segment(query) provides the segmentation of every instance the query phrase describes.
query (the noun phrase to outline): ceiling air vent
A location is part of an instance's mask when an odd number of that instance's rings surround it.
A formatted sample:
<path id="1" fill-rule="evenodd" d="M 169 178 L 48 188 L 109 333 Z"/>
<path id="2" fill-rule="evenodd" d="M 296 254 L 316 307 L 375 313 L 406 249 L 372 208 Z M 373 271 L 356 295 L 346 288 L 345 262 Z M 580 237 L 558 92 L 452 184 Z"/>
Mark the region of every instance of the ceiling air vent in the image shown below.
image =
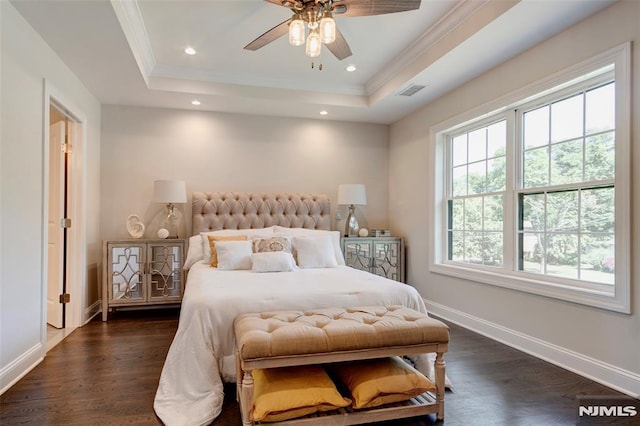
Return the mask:
<path id="1" fill-rule="evenodd" d="M 404 89 L 397 94 L 399 96 L 411 96 L 413 95 L 419 91 L 425 88 L 427 86 L 413 84 Z"/>

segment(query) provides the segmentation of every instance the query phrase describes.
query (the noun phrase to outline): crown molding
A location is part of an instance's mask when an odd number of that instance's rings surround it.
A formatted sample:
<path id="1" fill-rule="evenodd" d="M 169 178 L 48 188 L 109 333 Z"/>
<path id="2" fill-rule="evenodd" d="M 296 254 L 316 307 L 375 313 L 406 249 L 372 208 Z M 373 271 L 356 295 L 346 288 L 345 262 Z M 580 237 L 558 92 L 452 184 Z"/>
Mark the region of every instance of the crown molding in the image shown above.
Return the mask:
<path id="1" fill-rule="evenodd" d="M 200 68 L 197 69 L 177 66 L 156 65 L 149 77 L 167 78 L 179 80 L 193 80 L 206 82 L 246 86 L 255 86 L 256 82 L 256 77 L 248 74 L 228 73 L 222 73 Z M 331 93 L 341 95 L 367 96 L 363 86 L 359 85 L 354 85 L 342 84 L 336 87 L 335 83 L 332 87 L 324 87 L 316 85 L 310 90 L 309 80 L 297 80 L 278 78 L 273 78 L 267 79 L 260 76 L 260 86 L 269 88 L 298 90 L 307 91 L 320 91 L 324 93 Z"/>
<path id="2" fill-rule="evenodd" d="M 150 77 L 156 65 L 156 61 L 153 52 L 140 10 L 138 4 L 137 0 L 109 0 L 112 6 L 119 22 L 145 82 L 148 86 Z"/>
<path id="3" fill-rule="evenodd" d="M 420 58 L 434 46 L 444 38 L 481 9 L 485 4 L 490 2 L 490 0 L 460 0 L 447 14 L 442 17 L 415 41 L 384 66 L 382 70 L 366 84 L 366 90 L 369 95 L 374 94 L 395 78 L 405 69 Z"/>

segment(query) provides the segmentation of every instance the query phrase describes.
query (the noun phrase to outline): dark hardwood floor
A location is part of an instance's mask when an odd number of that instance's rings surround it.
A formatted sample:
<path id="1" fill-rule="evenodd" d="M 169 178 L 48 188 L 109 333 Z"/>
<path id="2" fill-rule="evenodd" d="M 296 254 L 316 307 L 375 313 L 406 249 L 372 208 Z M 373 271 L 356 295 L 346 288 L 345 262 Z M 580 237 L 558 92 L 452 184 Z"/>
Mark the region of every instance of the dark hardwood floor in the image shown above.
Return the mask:
<path id="1" fill-rule="evenodd" d="M 153 410 L 153 400 L 164 359 L 177 327 L 178 310 L 161 310 L 118 312 L 107 324 L 96 319 L 73 333 L 48 353 L 44 361 L 0 397 L 0 425 L 161 425 Z M 448 374 L 455 388 L 446 395 L 446 425 L 576 425 L 579 395 L 622 395 L 616 391 L 457 326 L 451 324 L 451 340 L 449 352 L 445 356 Z M 241 426 L 234 386 L 227 384 L 223 413 L 211 425 Z M 437 423 L 434 418 L 428 417 L 381 423 L 388 426 L 423 426 Z M 626 424 L 616 420 L 615 425 Z"/>

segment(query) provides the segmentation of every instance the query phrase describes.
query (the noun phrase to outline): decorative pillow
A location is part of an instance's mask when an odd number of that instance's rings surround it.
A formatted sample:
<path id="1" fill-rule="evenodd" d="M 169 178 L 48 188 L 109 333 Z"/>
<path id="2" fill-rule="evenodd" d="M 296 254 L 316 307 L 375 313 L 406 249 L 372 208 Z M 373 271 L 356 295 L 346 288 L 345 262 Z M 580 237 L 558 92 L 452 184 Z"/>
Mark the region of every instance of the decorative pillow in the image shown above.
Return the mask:
<path id="1" fill-rule="evenodd" d="M 252 262 L 251 258 L 252 254 L 251 241 L 233 240 L 222 240 L 215 242 L 215 249 L 217 252 L 217 268 L 220 270 L 248 270 L 252 268 Z"/>
<path id="2" fill-rule="evenodd" d="M 184 270 L 189 270 L 194 264 L 203 260 L 203 255 L 202 238 L 200 235 L 196 235 L 189 238 L 188 250 L 184 266 L 183 267 Z"/>
<path id="3" fill-rule="evenodd" d="M 255 272 L 283 272 L 294 271 L 298 269 L 293 258 L 292 254 L 284 251 L 274 251 L 272 252 L 267 252 L 253 253 L 251 257 L 252 261 L 252 270 Z"/>
<path id="4" fill-rule="evenodd" d="M 327 235 L 319 237 L 294 237 L 297 254 L 297 263 L 300 268 L 331 268 L 339 266 L 336 261 L 330 236 Z"/>
<path id="5" fill-rule="evenodd" d="M 292 245 L 291 241 L 289 237 L 283 236 L 275 236 L 268 238 L 259 238 L 253 239 L 253 249 L 254 253 L 273 252 L 281 251 L 285 252 L 292 253 Z"/>
<path id="6" fill-rule="evenodd" d="M 203 253 L 203 260 L 209 263 L 212 255 L 208 236 L 212 235 L 215 236 L 231 236 L 244 235 L 248 239 L 260 237 L 267 238 L 272 235 L 273 237 L 275 226 L 267 228 L 243 229 L 225 229 L 221 230 L 204 232 L 200 233 L 202 239 Z"/>
<path id="7" fill-rule="evenodd" d="M 328 411 L 348 406 L 352 402 L 347 398 L 342 397 L 323 368 L 319 366 L 299 366 L 291 367 L 255 370 L 253 372 L 255 401 L 253 410 L 252 419 L 256 421 L 272 422 L 285 420 L 306 415 L 320 411 Z"/>
<path id="8" fill-rule="evenodd" d="M 274 228 L 274 232 L 279 235 L 283 235 L 292 237 L 309 236 L 320 236 L 329 235 L 331 238 L 334 254 L 338 265 L 345 265 L 344 257 L 341 249 L 340 240 L 341 234 L 339 231 L 319 230 L 304 228 L 287 228 L 276 225 Z M 293 247 L 294 259 L 296 256 L 296 248 Z"/>
<path id="9" fill-rule="evenodd" d="M 381 405 L 410 399 L 426 391 L 436 391 L 435 385 L 419 372 L 398 357 L 375 359 L 334 364 L 330 366 L 331 371 L 349 390 L 354 400 L 354 408 L 360 408 L 375 407 Z"/>
<path id="10" fill-rule="evenodd" d="M 235 235 L 223 236 L 209 235 L 207 236 L 209 243 L 210 249 L 211 267 L 218 267 L 218 258 L 216 242 L 223 241 L 247 241 L 247 235 Z"/>

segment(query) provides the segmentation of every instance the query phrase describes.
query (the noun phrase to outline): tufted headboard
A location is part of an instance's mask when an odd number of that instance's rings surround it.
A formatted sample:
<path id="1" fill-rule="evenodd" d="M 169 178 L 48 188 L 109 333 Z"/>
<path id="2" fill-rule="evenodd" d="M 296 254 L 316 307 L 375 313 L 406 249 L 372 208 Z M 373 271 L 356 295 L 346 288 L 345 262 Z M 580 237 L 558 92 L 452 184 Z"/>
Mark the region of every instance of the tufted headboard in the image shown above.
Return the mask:
<path id="1" fill-rule="evenodd" d="M 193 192 L 192 197 L 192 236 L 204 232 L 225 229 L 238 229 L 263 228 L 275 225 L 291 228 L 304 228 L 330 230 L 331 225 L 330 204 L 328 196 L 323 194 L 318 195 L 290 193 L 251 193 L 229 192 Z"/>

